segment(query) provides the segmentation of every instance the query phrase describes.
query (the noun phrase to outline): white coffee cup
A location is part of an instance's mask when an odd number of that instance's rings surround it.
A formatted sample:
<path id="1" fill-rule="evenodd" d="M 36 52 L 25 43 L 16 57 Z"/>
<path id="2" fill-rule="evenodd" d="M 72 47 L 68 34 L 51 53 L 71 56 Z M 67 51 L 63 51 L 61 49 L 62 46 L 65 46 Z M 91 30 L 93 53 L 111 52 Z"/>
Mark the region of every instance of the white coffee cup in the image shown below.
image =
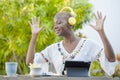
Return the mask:
<path id="1" fill-rule="evenodd" d="M 35 76 L 40 76 L 41 72 L 41 68 L 37 67 L 33 67 L 35 68 L 30 68 L 30 75 Z"/>

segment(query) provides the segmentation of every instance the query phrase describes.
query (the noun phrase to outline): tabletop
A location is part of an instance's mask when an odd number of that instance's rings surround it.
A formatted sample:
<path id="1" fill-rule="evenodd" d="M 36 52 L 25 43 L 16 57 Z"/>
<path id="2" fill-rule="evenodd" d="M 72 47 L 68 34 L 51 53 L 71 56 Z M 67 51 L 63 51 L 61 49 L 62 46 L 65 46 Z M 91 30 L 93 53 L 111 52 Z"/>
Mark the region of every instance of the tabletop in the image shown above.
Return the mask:
<path id="1" fill-rule="evenodd" d="M 36 76 L 38 77 L 27 75 L 18 75 L 14 77 L 10 77 L 3 75 L 1 75 L 0 78 L 0 80 L 120 80 L 120 78 L 116 77 L 113 78 L 109 77 L 74 77 L 60 76 Z"/>

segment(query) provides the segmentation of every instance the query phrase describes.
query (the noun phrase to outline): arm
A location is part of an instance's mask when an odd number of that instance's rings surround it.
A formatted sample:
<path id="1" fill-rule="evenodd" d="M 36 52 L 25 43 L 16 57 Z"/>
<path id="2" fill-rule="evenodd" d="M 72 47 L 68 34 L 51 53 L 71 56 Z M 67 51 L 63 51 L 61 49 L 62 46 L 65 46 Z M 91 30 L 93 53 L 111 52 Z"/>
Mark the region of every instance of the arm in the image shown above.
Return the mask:
<path id="1" fill-rule="evenodd" d="M 96 23 L 96 25 L 91 25 L 90 23 L 90 26 L 98 32 L 102 40 L 104 46 L 105 52 L 105 54 L 107 58 L 110 62 L 114 62 L 115 61 L 115 57 L 113 49 L 106 36 L 103 28 L 104 27 L 104 23 L 106 16 L 102 17 L 102 13 L 101 12 L 97 12 L 97 15 L 95 15 Z"/>
<path id="2" fill-rule="evenodd" d="M 31 37 L 30 43 L 28 48 L 26 60 L 26 64 L 29 65 L 29 63 L 33 63 L 34 56 L 35 50 L 35 46 L 38 33 L 44 28 L 39 28 L 39 17 L 37 21 L 36 18 L 37 17 L 33 17 L 32 20 L 31 24 L 29 21 L 29 23 L 31 27 L 32 35 L 32 39 Z"/>

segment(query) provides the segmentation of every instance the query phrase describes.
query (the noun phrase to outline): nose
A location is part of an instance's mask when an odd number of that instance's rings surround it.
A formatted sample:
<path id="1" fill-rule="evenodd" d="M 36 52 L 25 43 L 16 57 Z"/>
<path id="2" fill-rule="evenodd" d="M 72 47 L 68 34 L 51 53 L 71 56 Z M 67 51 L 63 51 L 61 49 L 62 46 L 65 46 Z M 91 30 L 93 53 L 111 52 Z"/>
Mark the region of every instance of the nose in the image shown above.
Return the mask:
<path id="1" fill-rule="evenodd" d="M 58 28 L 57 24 L 54 24 L 54 29 Z"/>

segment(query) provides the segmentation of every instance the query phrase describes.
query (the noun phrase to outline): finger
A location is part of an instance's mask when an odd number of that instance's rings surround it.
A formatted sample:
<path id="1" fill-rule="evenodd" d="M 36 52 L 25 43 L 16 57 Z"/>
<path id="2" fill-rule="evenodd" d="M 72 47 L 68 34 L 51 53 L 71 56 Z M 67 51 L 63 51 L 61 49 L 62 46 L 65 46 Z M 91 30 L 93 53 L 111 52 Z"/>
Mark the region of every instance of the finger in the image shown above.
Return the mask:
<path id="1" fill-rule="evenodd" d="M 100 18 L 100 15 L 98 10 L 97 13 L 98 18 Z"/>
<path id="2" fill-rule="evenodd" d="M 45 29 L 46 27 L 44 24 L 41 28 Z"/>
<path id="3" fill-rule="evenodd" d="M 40 32 L 44 30 L 45 28 L 46 27 L 41 27 L 39 30 Z"/>
<path id="4" fill-rule="evenodd" d="M 44 30 L 45 28 L 46 27 L 41 27 L 41 30 Z"/>
<path id="5" fill-rule="evenodd" d="M 106 18 L 106 16 L 104 16 L 103 21 L 104 22 Z"/>
<path id="6" fill-rule="evenodd" d="M 40 17 L 38 17 L 38 25 L 40 21 Z"/>
<path id="7" fill-rule="evenodd" d="M 102 20 L 102 13 L 100 11 L 100 17 Z"/>
<path id="8" fill-rule="evenodd" d="M 32 19 L 32 24 L 35 24 L 36 22 L 36 17 L 35 15 Z"/>
<path id="9" fill-rule="evenodd" d="M 95 13 L 94 12 L 94 16 L 97 21 L 97 17 Z"/>

